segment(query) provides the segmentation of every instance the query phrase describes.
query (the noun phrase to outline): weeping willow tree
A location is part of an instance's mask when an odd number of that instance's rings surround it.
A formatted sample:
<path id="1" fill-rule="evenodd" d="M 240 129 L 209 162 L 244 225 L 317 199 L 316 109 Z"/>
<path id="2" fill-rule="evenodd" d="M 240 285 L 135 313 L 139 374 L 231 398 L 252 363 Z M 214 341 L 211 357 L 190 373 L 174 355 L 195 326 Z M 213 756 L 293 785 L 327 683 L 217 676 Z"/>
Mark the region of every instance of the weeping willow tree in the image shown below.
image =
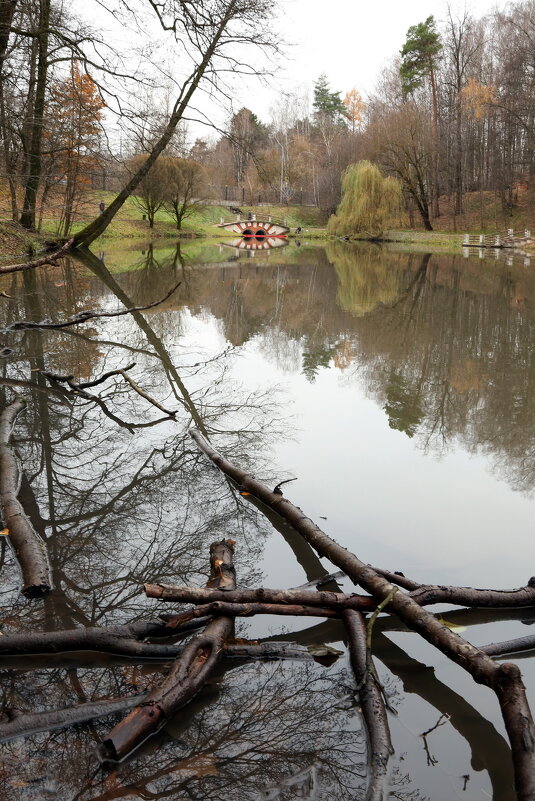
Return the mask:
<path id="1" fill-rule="evenodd" d="M 368 161 L 361 161 L 346 168 L 342 182 L 342 198 L 335 215 L 331 216 L 328 225 L 328 233 L 341 236 L 349 236 L 364 235 L 365 238 L 377 239 L 382 236 L 389 216 L 398 206 L 401 195 L 400 183 L 392 177 L 384 177 L 376 166 Z"/>

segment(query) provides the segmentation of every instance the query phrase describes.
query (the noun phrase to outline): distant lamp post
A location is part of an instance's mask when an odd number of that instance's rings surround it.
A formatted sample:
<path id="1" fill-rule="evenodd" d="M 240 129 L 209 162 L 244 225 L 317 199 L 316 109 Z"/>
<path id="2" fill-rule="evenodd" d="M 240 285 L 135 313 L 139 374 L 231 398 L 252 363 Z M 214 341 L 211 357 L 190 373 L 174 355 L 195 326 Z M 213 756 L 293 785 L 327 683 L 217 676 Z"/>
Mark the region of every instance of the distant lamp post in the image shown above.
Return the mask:
<path id="1" fill-rule="evenodd" d="M 225 201 L 229 200 L 228 199 L 228 185 L 225 185 Z"/>

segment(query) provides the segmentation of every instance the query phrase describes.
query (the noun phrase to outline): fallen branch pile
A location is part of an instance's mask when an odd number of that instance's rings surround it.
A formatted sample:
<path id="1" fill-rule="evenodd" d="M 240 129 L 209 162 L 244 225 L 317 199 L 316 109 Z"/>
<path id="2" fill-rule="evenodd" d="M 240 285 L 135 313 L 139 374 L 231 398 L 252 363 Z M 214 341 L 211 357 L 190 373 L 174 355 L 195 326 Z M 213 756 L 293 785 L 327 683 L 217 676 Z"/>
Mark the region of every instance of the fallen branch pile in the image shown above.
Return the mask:
<path id="1" fill-rule="evenodd" d="M 177 587 L 159 583 L 144 584 L 146 596 L 165 602 L 190 604 L 187 609 L 129 625 L 36 633 L 8 633 L 0 638 L 0 658 L 4 664 L 33 655 L 102 652 L 131 663 L 156 662 L 170 665 L 166 674 L 147 694 L 100 700 L 57 711 L 36 714 L 4 709 L 7 720 L 0 724 L 0 742 L 44 730 L 131 710 L 101 741 L 100 756 L 104 763 L 120 762 L 161 729 L 200 691 L 222 661 L 257 659 L 312 659 L 308 648 L 287 642 L 246 643 L 234 641 L 234 618 L 259 614 L 305 616 L 340 620 L 344 628 L 364 726 L 368 736 L 368 786 L 366 801 L 384 801 L 388 795 L 389 763 L 392 751 L 388 719 L 389 707 L 373 661 L 374 642 L 379 648 L 385 634 L 374 635 L 374 626 L 386 631 L 385 620 L 416 633 L 469 673 L 475 681 L 490 688 L 497 697 L 509 739 L 517 796 L 520 801 L 535 801 L 535 728 L 519 669 L 515 663 L 493 661 L 492 656 L 535 648 L 535 635 L 477 648 L 443 624 L 442 619 L 425 608 L 438 602 L 472 608 L 501 609 L 535 607 L 535 579 L 512 591 L 421 584 L 401 574 L 369 566 L 330 538 L 298 508 L 279 493 L 265 486 L 219 454 L 197 430 L 190 433 L 199 447 L 235 485 L 238 491 L 273 519 L 273 511 L 291 525 L 320 556 L 327 558 L 342 570 L 293 589 L 236 589 L 233 559 L 234 540 L 223 540 L 210 545 L 210 578 L 205 588 Z M 0 417 L 0 459 L 7 447 L 9 463 L 9 433 L 19 408 L 13 403 Z M 320 587 L 341 577 L 348 576 L 361 591 L 353 593 L 325 591 Z M 188 644 L 154 642 L 194 633 Z M 0 476 L 0 499 L 4 516 L 4 486 Z"/>

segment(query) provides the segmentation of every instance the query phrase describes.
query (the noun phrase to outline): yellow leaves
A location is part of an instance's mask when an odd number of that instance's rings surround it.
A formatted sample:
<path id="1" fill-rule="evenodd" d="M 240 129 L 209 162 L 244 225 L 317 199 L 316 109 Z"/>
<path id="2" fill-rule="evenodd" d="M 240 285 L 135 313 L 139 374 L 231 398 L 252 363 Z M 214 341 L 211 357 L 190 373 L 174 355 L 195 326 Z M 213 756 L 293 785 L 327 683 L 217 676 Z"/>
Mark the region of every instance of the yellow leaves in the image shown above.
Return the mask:
<path id="1" fill-rule="evenodd" d="M 0 531 L 0 536 L 9 536 L 10 532 L 8 528 L 4 528 L 4 529 Z"/>
<path id="2" fill-rule="evenodd" d="M 473 116 L 476 120 L 482 120 L 487 114 L 489 109 L 496 101 L 496 90 L 494 86 L 482 84 L 471 78 L 470 78 L 460 94 L 460 101 L 463 107 L 467 109 Z"/>
<path id="3" fill-rule="evenodd" d="M 346 108 L 347 119 L 351 122 L 353 131 L 355 130 L 355 127 L 360 128 L 363 122 L 363 114 L 365 109 L 365 105 L 359 92 L 354 88 L 347 92 L 343 100 L 343 103 Z"/>
<path id="4" fill-rule="evenodd" d="M 438 620 L 440 623 L 450 630 L 454 632 L 459 633 L 466 631 L 466 627 L 461 625 L 456 624 L 439 617 Z"/>

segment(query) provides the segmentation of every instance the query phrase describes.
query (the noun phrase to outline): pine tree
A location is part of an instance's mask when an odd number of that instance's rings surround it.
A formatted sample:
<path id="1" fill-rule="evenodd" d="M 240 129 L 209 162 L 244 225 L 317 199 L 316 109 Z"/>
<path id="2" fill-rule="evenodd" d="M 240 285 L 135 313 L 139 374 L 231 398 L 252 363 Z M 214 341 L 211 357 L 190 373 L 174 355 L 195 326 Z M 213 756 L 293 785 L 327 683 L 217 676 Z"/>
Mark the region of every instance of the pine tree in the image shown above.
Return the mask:
<path id="1" fill-rule="evenodd" d="M 332 92 L 326 75 L 322 73 L 314 85 L 314 96 L 313 107 L 316 113 L 325 115 L 334 120 L 338 117 L 346 115 L 346 109 L 340 96 L 340 92 Z"/>
<path id="2" fill-rule="evenodd" d="M 437 57 L 442 48 L 439 34 L 436 30 L 434 17 L 430 16 L 422 23 L 412 26 L 408 29 L 406 41 L 401 51 L 401 58 L 400 75 L 402 83 L 402 89 L 405 96 L 411 94 L 423 84 L 425 78 L 429 77 L 433 82 L 437 64 Z"/>
<path id="3" fill-rule="evenodd" d="M 442 48 L 440 37 L 435 27 L 435 21 L 433 16 L 429 16 L 425 21 L 408 29 L 406 41 L 401 51 L 401 59 L 400 74 L 403 94 L 406 98 L 421 86 L 426 78 L 430 80 L 432 100 L 433 138 L 435 150 L 433 161 L 433 209 L 435 218 L 439 216 L 438 155 L 439 144 L 438 135 L 438 107 L 437 90 L 435 77 L 439 54 Z"/>

